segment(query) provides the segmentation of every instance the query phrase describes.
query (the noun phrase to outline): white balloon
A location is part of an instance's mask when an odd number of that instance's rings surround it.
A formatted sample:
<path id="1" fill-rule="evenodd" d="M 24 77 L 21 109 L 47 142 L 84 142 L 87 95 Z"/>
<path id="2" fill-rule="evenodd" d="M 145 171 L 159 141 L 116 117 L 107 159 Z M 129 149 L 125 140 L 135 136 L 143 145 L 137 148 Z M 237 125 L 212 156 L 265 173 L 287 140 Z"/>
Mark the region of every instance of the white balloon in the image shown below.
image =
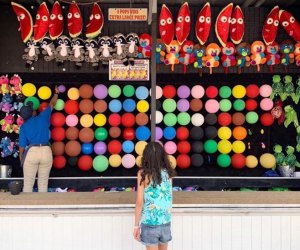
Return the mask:
<path id="1" fill-rule="evenodd" d="M 196 114 L 193 114 L 191 118 L 191 122 L 193 125 L 198 127 L 203 125 L 204 121 L 204 117 L 203 115 L 199 113 L 194 113 Z"/>

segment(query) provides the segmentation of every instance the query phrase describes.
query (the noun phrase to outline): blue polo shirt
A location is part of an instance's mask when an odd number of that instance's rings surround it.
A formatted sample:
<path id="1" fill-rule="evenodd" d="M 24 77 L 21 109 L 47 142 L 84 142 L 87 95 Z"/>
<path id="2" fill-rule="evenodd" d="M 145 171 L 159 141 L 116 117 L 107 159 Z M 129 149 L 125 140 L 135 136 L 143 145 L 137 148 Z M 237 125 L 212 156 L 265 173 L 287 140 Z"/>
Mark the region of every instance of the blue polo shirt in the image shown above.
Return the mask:
<path id="1" fill-rule="evenodd" d="M 30 144 L 45 144 L 49 143 L 49 130 L 50 124 L 51 108 L 49 105 L 47 108 L 36 116 L 34 116 L 29 119 L 21 126 L 20 131 L 19 140 L 19 144 L 21 147 L 25 147 Z"/>

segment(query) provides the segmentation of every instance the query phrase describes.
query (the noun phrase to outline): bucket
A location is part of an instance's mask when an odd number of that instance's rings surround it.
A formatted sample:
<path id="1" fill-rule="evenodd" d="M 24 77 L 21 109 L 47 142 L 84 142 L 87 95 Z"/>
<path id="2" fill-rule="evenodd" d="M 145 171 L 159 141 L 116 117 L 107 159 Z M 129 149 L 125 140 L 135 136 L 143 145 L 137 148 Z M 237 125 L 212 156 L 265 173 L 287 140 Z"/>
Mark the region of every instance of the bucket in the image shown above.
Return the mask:
<path id="1" fill-rule="evenodd" d="M 9 165 L 0 164 L 0 178 L 10 178 L 12 173 L 12 167 L 13 166 Z"/>
<path id="2" fill-rule="evenodd" d="M 278 166 L 277 168 L 279 172 L 282 177 L 294 177 L 294 175 L 295 167 L 292 167 L 288 165 L 284 166 Z"/>

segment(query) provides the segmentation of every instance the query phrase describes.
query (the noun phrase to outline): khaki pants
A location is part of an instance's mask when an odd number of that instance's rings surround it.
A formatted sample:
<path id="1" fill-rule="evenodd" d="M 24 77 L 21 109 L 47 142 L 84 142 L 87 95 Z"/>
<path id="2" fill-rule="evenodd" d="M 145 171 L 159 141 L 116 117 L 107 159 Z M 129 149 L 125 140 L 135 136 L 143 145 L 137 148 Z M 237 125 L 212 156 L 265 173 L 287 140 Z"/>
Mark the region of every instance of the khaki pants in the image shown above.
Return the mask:
<path id="1" fill-rule="evenodd" d="M 38 192 L 47 192 L 48 188 L 48 184 L 49 176 L 52 165 L 53 160 L 51 148 L 48 146 L 32 146 L 29 150 L 26 156 L 23 168 L 24 179 L 23 192 L 32 192 L 36 176 L 38 173 Z"/>

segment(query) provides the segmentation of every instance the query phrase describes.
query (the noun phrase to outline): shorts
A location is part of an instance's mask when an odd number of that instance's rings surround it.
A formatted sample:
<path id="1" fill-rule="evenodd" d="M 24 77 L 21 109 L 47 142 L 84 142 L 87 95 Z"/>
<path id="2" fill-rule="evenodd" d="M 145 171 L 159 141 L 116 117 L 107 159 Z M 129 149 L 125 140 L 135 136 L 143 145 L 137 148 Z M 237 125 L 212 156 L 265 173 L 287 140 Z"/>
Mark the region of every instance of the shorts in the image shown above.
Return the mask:
<path id="1" fill-rule="evenodd" d="M 141 224 L 141 243 L 147 246 L 156 246 L 160 244 L 165 244 L 172 240 L 171 231 L 171 223 L 167 223 L 167 224 L 160 225 L 156 225 L 152 226 L 152 225 Z"/>

